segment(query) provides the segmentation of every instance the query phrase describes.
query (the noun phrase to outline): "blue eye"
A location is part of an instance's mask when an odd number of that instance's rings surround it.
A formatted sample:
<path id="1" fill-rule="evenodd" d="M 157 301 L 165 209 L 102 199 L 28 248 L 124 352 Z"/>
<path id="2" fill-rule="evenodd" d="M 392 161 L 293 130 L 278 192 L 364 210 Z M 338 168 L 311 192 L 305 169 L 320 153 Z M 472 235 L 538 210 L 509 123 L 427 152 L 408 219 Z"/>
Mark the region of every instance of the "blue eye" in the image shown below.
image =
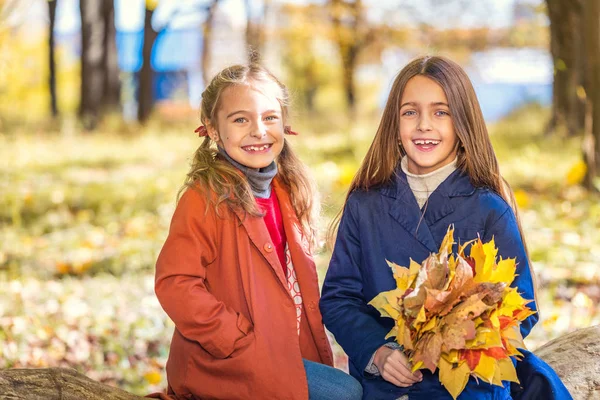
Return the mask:
<path id="1" fill-rule="evenodd" d="M 245 122 L 245 118 L 241 117 L 236 119 L 235 118 L 234 123 L 241 123 Z"/>
<path id="2" fill-rule="evenodd" d="M 416 115 L 416 111 L 412 110 L 408 110 L 401 114 L 404 116 L 411 116 Z"/>
<path id="3" fill-rule="evenodd" d="M 270 121 L 278 119 L 279 118 L 275 115 L 270 115 L 272 116 L 267 116 L 265 119 L 268 121 Z"/>
<path id="4" fill-rule="evenodd" d="M 448 116 L 450 115 L 449 112 L 448 112 L 444 110 L 440 110 L 436 112 L 436 115 L 441 116 Z"/>

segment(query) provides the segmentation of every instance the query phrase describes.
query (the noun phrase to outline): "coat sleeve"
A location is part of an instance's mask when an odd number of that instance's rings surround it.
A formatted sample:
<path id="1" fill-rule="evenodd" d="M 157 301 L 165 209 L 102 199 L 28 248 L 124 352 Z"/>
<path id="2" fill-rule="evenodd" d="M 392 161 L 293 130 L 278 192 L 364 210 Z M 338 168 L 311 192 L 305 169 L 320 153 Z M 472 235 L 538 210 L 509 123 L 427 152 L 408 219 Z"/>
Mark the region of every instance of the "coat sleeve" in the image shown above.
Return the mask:
<path id="1" fill-rule="evenodd" d="M 511 286 L 516 287 L 524 299 L 529 300 L 533 300 L 527 305 L 533 310 L 537 310 L 537 305 L 535 301 L 534 286 L 529 262 L 521 235 L 518 228 L 516 218 L 511 208 L 507 206 L 506 210 L 502 214 L 486 231 L 484 242 L 490 241 L 493 236 L 498 251 L 498 255 L 504 258 L 516 258 L 517 265 L 516 270 L 516 276 Z M 538 313 L 535 313 L 522 322 L 520 328 L 523 338 L 525 338 L 539 319 Z"/>
<path id="2" fill-rule="evenodd" d="M 158 300 L 181 334 L 187 339 L 198 343 L 215 358 L 227 358 L 235 349 L 236 341 L 246 336 L 252 329 L 250 322 L 241 314 L 230 308 L 207 290 L 206 281 L 206 267 L 215 261 L 217 252 L 215 236 L 215 227 L 218 222 L 214 210 L 210 209 L 206 212 L 206 200 L 194 190 L 188 189 L 181 198 L 173 216 L 168 236 L 158 258 L 156 267 L 155 290 Z"/>
<path id="3" fill-rule="evenodd" d="M 380 325 L 377 311 L 367 304 L 368 300 L 363 297 L 363 280 L 361 270 L 366 267 L 361 265 L 360 223 L 356 216 L 351 195 L 348 201 L 341 219 L 333 254 L 323 285 L 320 307 L 324 323 L 328 330 L 334 334 L 336 340 L 348 355 L 355 368 L 363 373 L 375 351 L 387 342 L 385 338 L 390 329 Z"/>

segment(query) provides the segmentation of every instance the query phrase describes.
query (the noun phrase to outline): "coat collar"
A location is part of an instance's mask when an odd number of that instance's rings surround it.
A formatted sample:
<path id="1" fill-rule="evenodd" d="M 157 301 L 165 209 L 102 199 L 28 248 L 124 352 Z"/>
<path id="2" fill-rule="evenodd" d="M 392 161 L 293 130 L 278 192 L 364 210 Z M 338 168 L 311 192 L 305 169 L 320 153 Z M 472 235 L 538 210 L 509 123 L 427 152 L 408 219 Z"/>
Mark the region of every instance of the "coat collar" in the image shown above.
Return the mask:
<path id="1" fill-rule="evenodd" d="M 437 244 L 430 229 L 432 225 L 454 211 L 454 203 L 451 198 L 471 195 L 475 190 L 466 174 L 458 169 L 448 176 L 430 196 L 422 211 L 419 207 L 408 183 L 406 175 L 398 165 L 390 183 L 380 189 L 381 194 L 399 200 L 394 202 L 389 211 L 390 215 L 398 222 L 425 247 L 432 252 L 438 252 Z"/>

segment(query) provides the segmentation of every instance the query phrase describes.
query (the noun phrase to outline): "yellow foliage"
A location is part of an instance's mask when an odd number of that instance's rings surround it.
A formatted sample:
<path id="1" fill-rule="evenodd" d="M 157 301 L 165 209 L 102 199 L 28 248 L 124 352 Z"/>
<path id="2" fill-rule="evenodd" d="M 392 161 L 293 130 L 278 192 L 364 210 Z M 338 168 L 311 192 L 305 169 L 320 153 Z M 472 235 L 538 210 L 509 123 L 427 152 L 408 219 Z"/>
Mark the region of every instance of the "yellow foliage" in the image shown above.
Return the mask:
<path id="1" fill-rule="evenodd" d="M 584 179 L 587 172 L 587 165 L 583 160 L 579 160 L 570 168 L 567 174 L 566 178 L 567 184 L 572 185 L 577 185 L 582 183 Z"/>
<path id="2" fill-rule="evenodd" d="M 443 357 L 441 357 L 438 365 L 439 371 L 439 380 L 455 400 L 466 386 L 471 372 L 466 362 L 456 363 L 450 363 Z"/>
<path id="3" fill-rule="evenodd" d="M 531 202 L 529 195 L 524 190 L 520 189 L 519 189 L 514 192 L 514 194 L 515 200 L 519 208 L 524 209 L 524 208 L 528 208 Z"/>
<path id="4" fill-rule="evenodd" d="M 157 371 L 156 370 L 153 370 L 149 371 L 144 374 L 144 378 L 149 384 L 154 385 L 155 385 L 161 382 L 162 378 L 161 374 Z"/>
<path id="5" fill-rule="evenodd" d="M 473 372 L 478 376 L 487 382 L 492 383 L 494 376 L 496 372 L 496 368 L 497 360 L 482 353 L 479 362 L 475 368 Z"/>

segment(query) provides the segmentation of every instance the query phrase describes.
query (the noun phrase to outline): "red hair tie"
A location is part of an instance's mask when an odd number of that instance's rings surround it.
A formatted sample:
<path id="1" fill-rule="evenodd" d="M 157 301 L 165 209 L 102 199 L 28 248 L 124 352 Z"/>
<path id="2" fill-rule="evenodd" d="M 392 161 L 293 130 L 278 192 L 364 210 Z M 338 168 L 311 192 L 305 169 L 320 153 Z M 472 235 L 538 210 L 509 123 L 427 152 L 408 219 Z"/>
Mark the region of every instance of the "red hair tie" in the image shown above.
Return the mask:
<path id="1" fill-rule="evenodd" d="M 208 133 L 206 128 L 204 125 L 200 125 L 194 132 L 198 134 L 199 137 L 204 137 L 208 135 Z"/>
<path id="2" fill-rule="evenodd" d="M 290 125 L 284 127 L 284 133 L 290 135 L 297 136 L 298 134 L 298 133 L 292 130 Z"/>

